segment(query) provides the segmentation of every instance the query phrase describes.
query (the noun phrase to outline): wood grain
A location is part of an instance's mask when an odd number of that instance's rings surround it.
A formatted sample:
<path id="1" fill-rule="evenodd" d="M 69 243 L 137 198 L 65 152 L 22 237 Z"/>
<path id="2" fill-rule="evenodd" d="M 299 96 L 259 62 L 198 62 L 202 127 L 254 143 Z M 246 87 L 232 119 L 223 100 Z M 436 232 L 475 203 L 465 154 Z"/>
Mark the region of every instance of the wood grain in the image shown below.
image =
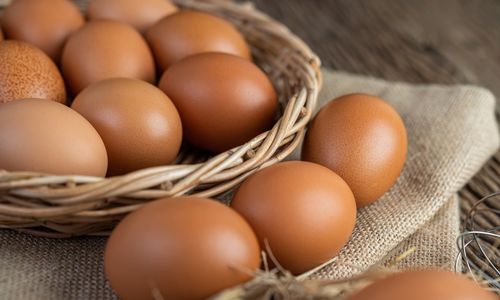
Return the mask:
<path id="1" fill-rule="evenodd" d="M 465 0 L 385 0 L 381 1 L 369 0 L 295 0 L 280 1 L 254 0 L 257 7 L 284 23 L 307 42 L 321 58 L 325 66 L 338 70 L 375 76 L 387 79 L 420 83 L 468 83 L 484 86 L 500 97 L 500 1 L 490 0 L 469 1 Z"/>

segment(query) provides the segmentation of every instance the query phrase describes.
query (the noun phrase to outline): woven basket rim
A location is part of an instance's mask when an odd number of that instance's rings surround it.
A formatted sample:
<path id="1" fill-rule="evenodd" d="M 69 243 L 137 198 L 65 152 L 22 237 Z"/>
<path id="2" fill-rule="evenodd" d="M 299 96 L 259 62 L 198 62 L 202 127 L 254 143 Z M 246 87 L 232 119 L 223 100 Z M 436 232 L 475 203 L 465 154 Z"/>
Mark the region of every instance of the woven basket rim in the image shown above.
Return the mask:
<path id="1" fill-rule="evenodd" d="M 160 198 L 189 194 L 207 197 L 213 197 L 228 192 L 255 171 L 283 160 L 299 145 L 316 104 L 318 93 L 322 83 L 319 58 L 304 42 L 283 25 L 254 8 L 252 4 L 221 0 L 173 0 L 176 4 L 183 8 L 201 10 L 220 16 L 232 22 L 243 34 L 251 46 L 256 63 L 266 72 L 276 86 L 281 102 L 286 104 L 280 117 L 272 129 L 233 149 L 216 155 L 201 163 L 197 163 L 192 153 L 179 158 L 178 164 L 148 168 L 119 176 L 104 178 L 74 175 L 54 175 L 31 172 L 10 172 L 0 169 L 0 228 L 11 228 L 37 235 L 51 237 L 66 237 L 85 234 L 97 235 L 106 234 L 124 215 L 135 210 L 148 201 Z"/>

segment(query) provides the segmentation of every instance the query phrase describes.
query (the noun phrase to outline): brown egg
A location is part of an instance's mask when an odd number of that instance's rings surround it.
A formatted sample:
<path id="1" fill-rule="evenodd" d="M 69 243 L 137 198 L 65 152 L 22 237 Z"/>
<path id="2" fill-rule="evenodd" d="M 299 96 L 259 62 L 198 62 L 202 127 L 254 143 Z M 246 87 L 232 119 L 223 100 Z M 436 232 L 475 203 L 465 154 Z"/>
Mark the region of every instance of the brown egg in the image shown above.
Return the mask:
<path id="1" fill-rule="evenodd" d="M 117 175 L 144 168 L 169 164 L 175 159 L 180 148 L 182 137 L 182 127 L 179 115 L 175 107 L 168 97 L 158 88 L 146 82 L 128 78 L 114 78 L 95 83 L 83 90 L 74 100 L 72 107 L 87 119 L 97 130 L 105 143 L 109 159 L 108 174 Z"/>
<path id="2" fill-rule="evenodd" d="M 498 300 L 497 296 L 483 289 L 476 283 L 472 280 L 461 274 L 444 271 L 432 270 L 422 270 L 420 271 L 409 271 L 393 274 L 383 279 L 377 281 L 355 294 L 347 298 L 349 300 L 450 300 Z"/>
<path id="3" fill-rule="evenodd" d="M 147 44 L 140 34 L 131 26 L 120 22 L 107 20 L 96 20 L 88 23 L 70 37 L 64 49 L 61 64 L 64 76 L 75 95 L 90 84 L 104 79 L 116 77 L 124 77 L 140 79 L 149 82 L 155 82 L 155 69 L 153 57 Z"/>
<path id="4" fill-rule="evenodd" d="M 86 11 L 89 19 L 107 19 L 119 21 L 130 24 L 140 32 L 144 32 L 162 18 L 177 11 L 177 7 L 168 0 L 143 0 L 139 1 L 135 0 L 90 0 Z"/>
<path id="5" fill-rule="evenodd" d="M 75 111 L 64 105 L 54 101 L 39 99 L 23 99 L 0 105 L 0 168 L 9 171 L 31 171 L 51 174 L 66 175 L 72 175 L 105 176 L 107 167 L 107 158 L 105 146 L 97 132 L 90 123 Z"/>
<path id="6" fill-rule="evenodd" d="M 375 201 L 391 188 L 396 181 L 404 166 L 407 150 L 407 138 L 405 126 L 399 115 L 389 104 L 377 97 L 363 94 L 350 94 L 335 99 L 322 108 L 311 124 L 304 142 L 302 152 L 302 159 L 326 166 L 341 176 L 348 184 L 354 193 L 358 207 L 363 207 Z"/>
<path id="7" fill-rule="evenodd" d="M 3 32 L 1 26 L 0 27 L 0 42 L 3 41 L 4 37 L 3 36 Z"/>
<path id="8" fill-rule="evenodd" d="M 247 60 L 232 55 L 220 53 L 206 53 L 187 58 L 175 64 L 165 72 L 161 79 L 159 86 L 172 100 L 179 111 L 183 124 L 185 135 L 191 144 L 216 153 L 243 144 L 271 127 L 278 108 L 277 96 L 271 82 L 259 68 Z"/>
<path id="9" fill-rule="evenodd" d="M 0 43 L 0 103 L 3 103 L 18 99 L 29 98 L 35 98 L 50 99 L 62 103 L 66 103 L 66 92 L 63 79 L 57 67 L 51 59 L 43 52 L 37 48 L 26 43 L 18 41 L 4 41 Z"/>
<path id="10" fill-rule="evenodd" d="M 70 34 L 79 29 L 84 23 L 84 19 L 79 10 L 73 2 L 68 0 L 15 0 L 4 10 L 1 21 L 6 36 L 10 39 L 20 40 L 32 44 L 41 49 L 56 62 L 59 62 L 60 55 L 65 42 Z"/>
<path id="11" fill-rule="evenodd" d="M 146 36 L 155 56 L 157 63 L 162 71 L 166 69 L 174 63 L 188 56 L 206 52 L 222 52 L 236 55 L 244 58 L 250 61 L 251 57 L 250 50 L 243 37 L 232 24 L 225 20 L 215 16 L 206 13 L 195 11 L 181 11 L 172 15 L 165 17 L 149 29 Z"/>
<path id="12" fill-rule="evenodd" d="M 251 228 L 242 217 L 228 207 L 211 199 L 191 197 L 182 197 L 158 200 L 150 203 L 125 218 L 112 233 L 107 243 L 104 256 L 105 272 L 111 285 L 121 299 L 128 300 L 163 299 L 167 300 L 204 299 L 224 289 L 241 283 L 250 279 L 249 273 L 258 269 L 260 262 L 260 253 L 257 240 Z M 153 297 L 153 289 L 162 297 Z"/>
<path id="13" fill-rule="evenodd" d="M 298 274 L 309 270 L 333 258 L 347 242 L 352 233 L 356 218 L 356 206 L 353 194 L 346 183 L 337 174 L 322 166 L 308 162 L 292 161 L 277 164 L 266 168 L 249 177 L 241 186 L 236 193 L 232 202 L 231 206 L 245 218 L 256 233 L 262 248 L 266 249 L 264 241 L 268 241 L 270 250 L 280 264 L 294 274 Z"/>

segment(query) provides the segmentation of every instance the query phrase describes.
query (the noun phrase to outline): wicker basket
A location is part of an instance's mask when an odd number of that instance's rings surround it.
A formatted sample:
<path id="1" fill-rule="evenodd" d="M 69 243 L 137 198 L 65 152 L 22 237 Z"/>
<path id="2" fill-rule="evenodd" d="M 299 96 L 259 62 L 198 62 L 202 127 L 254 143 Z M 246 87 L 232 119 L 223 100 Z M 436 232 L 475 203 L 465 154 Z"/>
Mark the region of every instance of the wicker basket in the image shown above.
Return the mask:
<path id="1" fill-rule="evenodd" d="M 317 56 L 298 38 L 285 27 L 256 10 L 250 4 L 237 4 L 231 1 L 217 0 L 176 0 L 177 4 L 182 7 L 205 11 L 221 16 L 236 25 L 246 38 L 251 47 L 255 62 L 269 75 L 277 90 L 281 106 L 281 117 L 271 130 L 256 137 L 243 145 L 212 157 L 185 149 L 180 154 L 174 165 L 163 166 L 145 169 L 117 177 L 103 178 L 80 176 L 57 176 L 27 172 L 9 172 L 0 170 L 0 227 L 13 228 L 42 236 L 59 237 L 88 234 L 106 234 L 119 220 L 145 203 L 157 198 L 192 194 L 209 197 L 217 196 L 229 191 L 255 171 L 284 159 L 299 145 L 315 105 L 321 83 L 320 62 Z"/>

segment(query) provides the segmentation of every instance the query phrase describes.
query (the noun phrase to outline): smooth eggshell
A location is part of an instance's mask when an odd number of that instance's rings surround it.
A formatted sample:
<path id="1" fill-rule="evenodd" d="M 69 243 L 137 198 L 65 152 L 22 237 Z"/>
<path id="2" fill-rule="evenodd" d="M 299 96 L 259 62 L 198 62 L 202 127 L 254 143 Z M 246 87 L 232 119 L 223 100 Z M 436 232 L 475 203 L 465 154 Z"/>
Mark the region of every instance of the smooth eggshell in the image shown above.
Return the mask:
<path id="1" fill-rule="evenodd" d="M 162 71 L 174 63 L 188 56 L 206 52 L 220 52 L 227 53 L 239 56 L 249 60 L 251 59 L 251 54 L 248 46 L 244 38 L 231 23 L 223 19 L 203 12 L 193 11 L 179 11 L 179 12 L 166 17 L 161 20 L 149 29 L 146 36 L 155 56 L 157 63 Z"/>
<path id="2" fill-rule="evenodd" d="M 177 7 L 168 0 L 143 0 L 139 1 L 135 0 L 92 0 L 88 2 L 87 13 L 89 19 L 107 19 L 119 21 L 130 24 L 131 25 L 141 32 L 145 32 L 151 26 L 164 17 L 177 11 Z"/>
<path id="3" fill-rule="evenodd" d="M 108 173 L 113 176 L 144 168 L 168 164 L 174 160 L 179 150 L 182 139 L 182 127 L 179 115 L 175 107 L 168 97 L 158 88 L 146 82 L 134 79 L 124 78 L 114 78 L 92 84 L 82 91 L 74 100 L 72 108 L 84 116 L 97 130 L 105 143 L 109 159 Z"/>
<path id="4" fill-rule="evenodd" d="M 222 290 L 251 279 L 249 272 L 256 271 L 260 263 L 260 253 L 257 240 L 252 230 L 243 218 L 230 208 L 211 199 L 191 197 L 181 197 L 158 200 L 148 204 L 125 218 L 112 233 L 107 243 L 104 256 L 105 272 L 110 284 L 122 300 L 153 299 L 152 289 L 156 288 L 163 300 L 204 299 Z"/>
<path id="5" fill-rule="evenodd" d="M 56 62 L 59 62 L 60 55 L 65 42 L 70 34 L 79 29 L 84 23 L 84 19 L 76 5 L 72 1 L 66 0 L 15 0 L 4 10 L 1 21 L 6 37 L 10 39 L 20 40 L 34 45 L 42 50 Z"/>
<path id="6" fill-rule="evenodd" d="M 185 134 L 190 143 L 201 148 L 215 152 L 220 152 L 243 144 L 271 127 L 278 109 L 277 96 L 272 84 L 265 74 L 256 66 L 249 61 L 236 56 L 220 53 L 205 53 L 187 58 L 175 64 L 166 71 L 162 77 L 159 86 L 172 100 L 180 113 Z"/>
<path id="7" fill-rule="evenodd" d="M 7 40 L 0 43 L 0 104 L 14 100 L 28 98 L 40 98 L 53 100 L 62 103 L 66 103 L 66 92 L 63 79 L 57 67 L 54 63 L 44 52 L 37 48 L 24 42 Z"/>
<path id="8" fill-rule="evenodd" d="M 72 90 L 76 94 L 90 84 L 102 80 L 115 77 L 123 77 L 140 79 L 151 83 L 155 81 L 155 66 L 151 51 L 142 36 L 131 26 L 120 22 L 107 20 L 95 20 L 88 23 L 70 37 L 63 51 L 61 65 L 65 79 Z"/>
<path id="9" fill-rule="evenodd" d="M 256 233 L 262 248 L 265 249 L 265 240 L 267 240 L 272 253 L 283 267 L 295 274 L 299 274 L 309 270 L 333 258 L 347 242 L 352 233 L 356 218 L 356 206 L 353 194 L 346 183 L 337 174 L 322 166 L 308 162 L 292 161 L 277 164 L 263 169 L 250 177 L 243 183 L 234 196 L 231 206 L 245 218 Z"/>
<path id="10" fill-rule="evenodd" d="M 409 271 L 393 274 L 383 279 L 377 281 L 346 299 L 351 300 L 399 300 L 403 299 L 408 300 L 498 300 L 498 297 L 482 288 L 471 279 L 463 275 L 446 271 L 430 270 L 422 270 L 418 271 Z"/>
<path id="11" fill-rule="evenodd" d="M 23 99 L 0 105 L 0 168 L 9 171 L 31 171 L 51 174 L 66 175 L 72 175 L 105 176 L 107 167 L 107 156 L 104 144 L 97 132 L 87 120 L 70 108 L 54 101 L 39 99 Z"/>
<path id="12" fill-rule="evenodd" d="M 396 181 L 402 170 L 406 159 L 407 149 L 407 136 L 405 126 L 400 116 L 389 104 L 377 97 L 363 94 L 350 94 L 338 98 L 325 105 L 312 122 L 307 133 L 302 150 L 302 159 L 326 166 L 341 176 L 348 184 L 354 193 L 358 207 L 363 207 L 375 201 L 391 188 Z"/>

